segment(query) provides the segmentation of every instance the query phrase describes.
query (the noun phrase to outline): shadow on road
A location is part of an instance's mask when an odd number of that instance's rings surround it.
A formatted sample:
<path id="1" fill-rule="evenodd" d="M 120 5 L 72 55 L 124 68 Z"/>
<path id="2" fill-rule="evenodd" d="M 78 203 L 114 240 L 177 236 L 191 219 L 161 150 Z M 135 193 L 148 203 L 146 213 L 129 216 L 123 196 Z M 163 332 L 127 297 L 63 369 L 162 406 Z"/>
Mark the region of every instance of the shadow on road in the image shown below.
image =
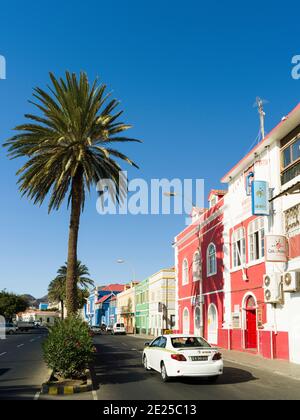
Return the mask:
<path id="1" fill-rule="evenodd" d="M 187 384 L 197 384 L 214 385 L 212 386 L 221 385 L 236 384 L 259 380 L 251 374 L 252 373 L 245 370 L 231 367 L 226 367 L 223 374 L 218 379 L 216 383 L 210 383 L 208 379 L 202 378 L 175 378 L 171 381 L 181 382 Z"/>
<path id="2" fill-rule="evenodd" d="M 22 386 L 10 386 L 0 387 L 0 400 L 32 400 L 35 393 L 39 391 L 41 389 L 37 387 L 30 385 L 26 385 Z"/>

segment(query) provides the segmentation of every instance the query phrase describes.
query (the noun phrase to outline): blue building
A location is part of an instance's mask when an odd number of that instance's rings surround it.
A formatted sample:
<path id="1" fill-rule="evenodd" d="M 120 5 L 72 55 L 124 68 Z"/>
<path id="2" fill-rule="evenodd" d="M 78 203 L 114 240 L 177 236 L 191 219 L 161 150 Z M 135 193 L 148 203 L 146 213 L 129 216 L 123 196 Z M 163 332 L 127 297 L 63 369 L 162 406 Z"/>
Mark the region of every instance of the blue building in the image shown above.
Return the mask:
<path id="1" fill-rule="evenodd" d="M 85 320 L 92 326 L 99 326 L 102 324 L 110 325 L 110 303 L 111 299 L 124 290 L 124 285 L 118 284 L 109 284 L 111 285 L 97 287 L 93 290 L 88 298 L 84 308 L 84 312 Z M 116 312 L 114 315 L 114 320 L 116 317 Z"/>

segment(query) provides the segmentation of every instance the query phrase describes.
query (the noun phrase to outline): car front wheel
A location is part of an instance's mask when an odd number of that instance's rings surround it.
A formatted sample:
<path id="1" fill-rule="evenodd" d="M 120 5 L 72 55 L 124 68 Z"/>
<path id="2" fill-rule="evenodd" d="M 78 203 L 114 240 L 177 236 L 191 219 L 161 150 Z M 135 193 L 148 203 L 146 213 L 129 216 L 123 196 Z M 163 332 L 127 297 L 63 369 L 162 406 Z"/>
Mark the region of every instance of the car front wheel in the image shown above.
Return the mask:
<path id="1" fill-rule="evenodd" d="M 150 371 L 151 369 L 148 365 L 148 361 L 146 355 L 144 355 L 143 359 L 143 363 L 145 370 Z"/>
<path id="2" fill-rule="evenodd" d="M 167 382 L 169 381 L 169 377 L 167 373 L 166 368 L 163 362 L 162 361 L 161 368 L 161 377 L 163 382 Z"/>

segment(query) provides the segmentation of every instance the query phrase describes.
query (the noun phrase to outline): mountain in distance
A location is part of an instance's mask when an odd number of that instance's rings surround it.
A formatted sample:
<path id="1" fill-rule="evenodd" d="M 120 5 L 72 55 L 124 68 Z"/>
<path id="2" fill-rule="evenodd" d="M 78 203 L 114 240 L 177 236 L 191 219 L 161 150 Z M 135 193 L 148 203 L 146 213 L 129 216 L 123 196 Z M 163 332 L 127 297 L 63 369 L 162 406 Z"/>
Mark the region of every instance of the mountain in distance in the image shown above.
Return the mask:
<path id="1" fill-rule="evenodd" d="M 29 294 L 23 294 L 25 295 L 21 295 L 29 302 L 29 306 L 31 307 L 38 308 L 40 303 L 48 303 L 48 295 L 46 295 L 43 297 L 38 299 Z"/>

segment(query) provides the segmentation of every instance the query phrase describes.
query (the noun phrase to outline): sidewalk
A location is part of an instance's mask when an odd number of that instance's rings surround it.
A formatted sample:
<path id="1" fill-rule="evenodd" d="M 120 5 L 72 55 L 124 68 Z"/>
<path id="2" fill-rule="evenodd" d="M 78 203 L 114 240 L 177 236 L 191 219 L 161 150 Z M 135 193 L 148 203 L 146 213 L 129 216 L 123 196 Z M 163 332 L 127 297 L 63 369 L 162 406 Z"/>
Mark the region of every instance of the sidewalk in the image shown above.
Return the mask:
<path id="1" fill-rule="evenodd" d="M 154 340 L 155 336 L 143 334 L 131 334 L 128 336 L 135 338 L 139 338 L 144 340 L 148 342 L 149 342 L 153 340 Z"/>
<path id="2" fill-rule="evenodd" d="M 275 360 L 266 359 L 259 355 L 255 355 L 244 352 L 235 351 L 231 350 L 220 349 L 223 355 L 225 361 L 234 363 L 239 365 L 246 366 L 253 368 L 261 369 L 267 371 L 296 380 L 300 381 L 300 365 L 296 364 L 283 360 L 273 359 Z"/>

